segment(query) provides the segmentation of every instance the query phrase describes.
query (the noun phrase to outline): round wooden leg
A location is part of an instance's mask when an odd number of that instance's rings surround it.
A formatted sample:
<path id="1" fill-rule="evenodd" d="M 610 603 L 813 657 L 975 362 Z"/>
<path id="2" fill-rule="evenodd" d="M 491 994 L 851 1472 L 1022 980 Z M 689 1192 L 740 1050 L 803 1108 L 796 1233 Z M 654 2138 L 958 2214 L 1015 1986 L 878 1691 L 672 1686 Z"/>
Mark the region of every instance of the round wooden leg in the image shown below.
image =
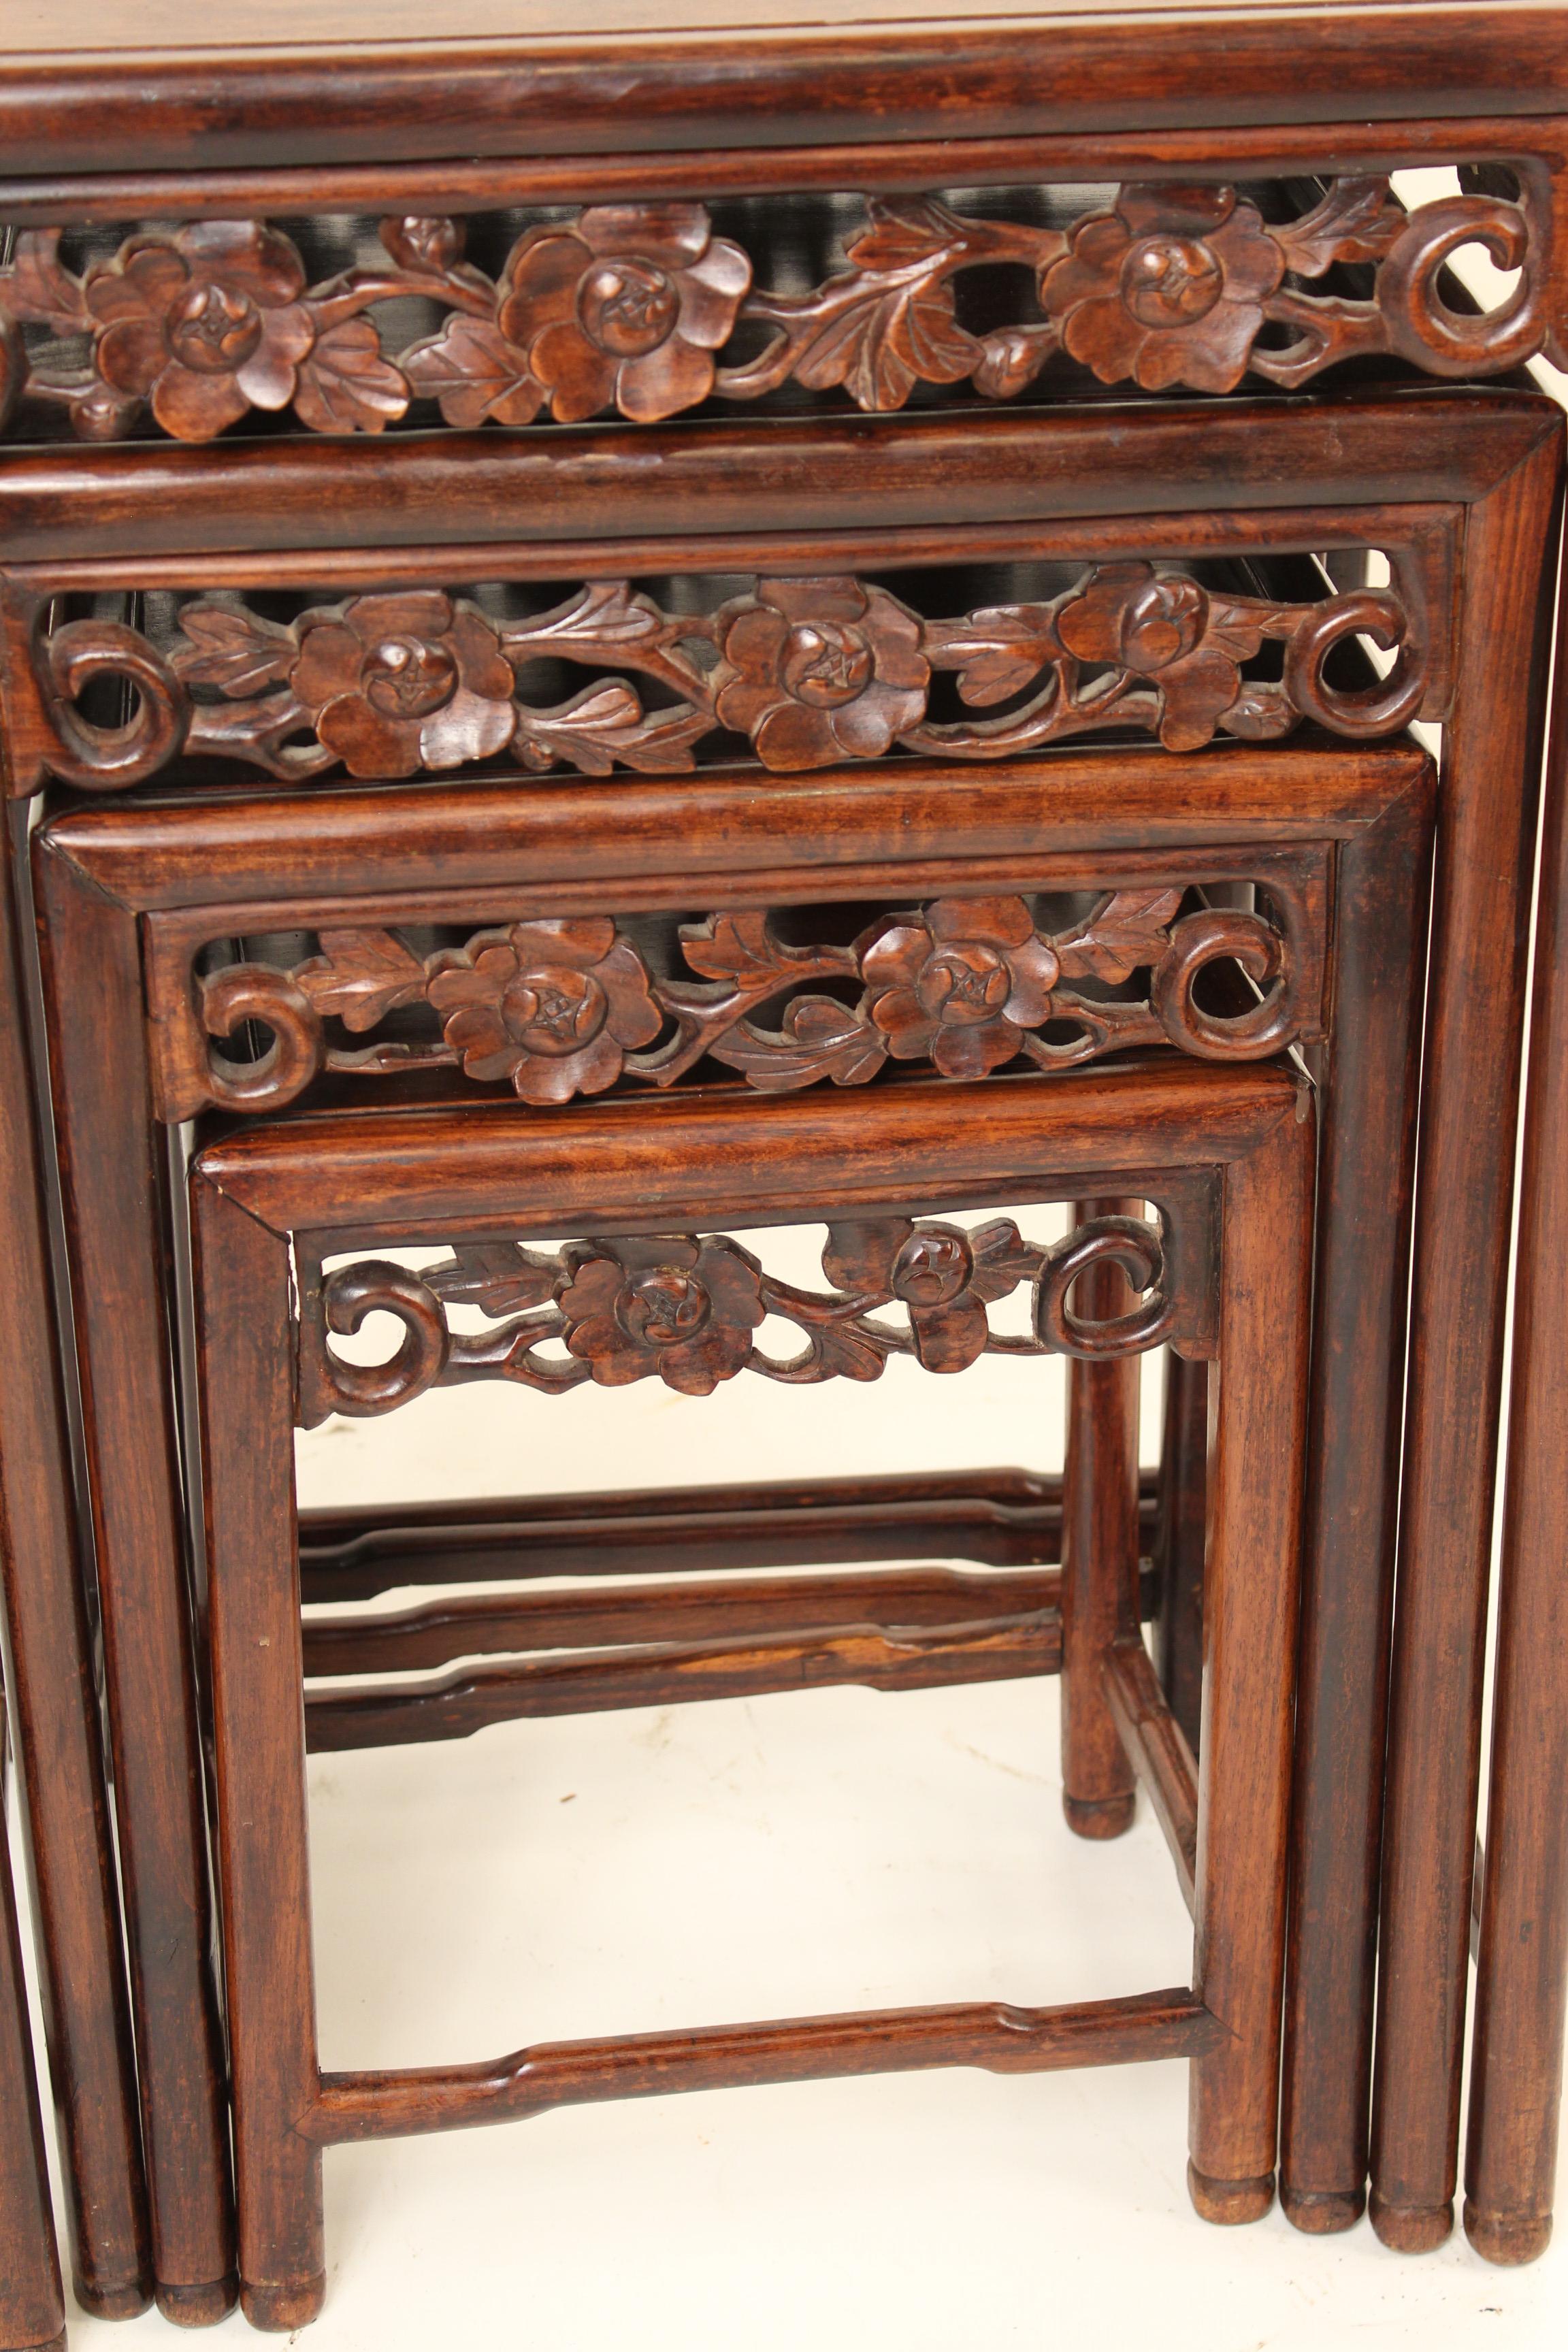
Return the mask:
<path id="1" fill-rule="evenodd" d="M 1352 2192 L 1294 2191 L 1287 2182 L 1281 2182 L 1280 2205 L 1289 2221 L 1298 2230 L 1308 2234 L 1335 2234 L 1353 2227 L 1366 2209 L 1365 2189 Z"/>
<path id="2" fill-rule="evenodd" d="M 1203 2219 L 1224 2227 L 1243 2224 L 1261 2219 L 1272 2207 L 1275 2192 L 1275 2175 L 1271 2172 L 1247 2179 L 1220 2180 L 1202 2173 L 1189 2161 L 1187 2168 L 1187 2184 L 1194 2207 Z"/>
<path id="3" fill-rule="evenodd" d="M 156 2286 L 157 2307 L 172 2324 L 187 2327 L 202 2327 L 218 2324 L 236 2307 L 239 2292 L 237 2275 L 231 2273 L 222 2280 L 196 2284 L 175 2284 L 161 2282 Z"/>
<path id="4" fill-rule="evenodd" d="M 244 2315 L 253 2327 L 268 2332 L 289 2332 L 309 2325 L 319 2316 L 324 2301 L 325 2277 L 324 2271 L 305 2281 L 275 2284 L 241 2283 L 239 2301 Z"/>
<path id="5" fill-rule="evenodd" d="M 1463 2210 L 1464 2231 L 1475 2251 L 1489 2263 L 1514 2267 L 1537 2261 L 1546 2251 L 1552 2234 L 1552 2216 L 1489 2215 L 1467 2198 Z"/>
<path id="6" fill-rule="evenodd" d="M 1131 1825 L 1135 1811 L 1135 1793 L 1131 1791 L 1108 1798 L 1096 1800 L 1079 1799 L 1063 1791 L 1063 1811 L 1068 1825 L 1079 1836 L 1094 1840 L 1110 1840 L 1123 1834 Z"/>
<path id="7" fill-rule="evenodd" d="M 1452 2233 L 1454 2217 L 1451 2200 L 1434 2207 L 1414 2207 L 1387 2203 L 1373 2191 L 1368 2206 L 1374 2231 L 1381 2242 L 1394 2252 L 1416 2253 L 1433 2251 L 1441 2246 Z"/>

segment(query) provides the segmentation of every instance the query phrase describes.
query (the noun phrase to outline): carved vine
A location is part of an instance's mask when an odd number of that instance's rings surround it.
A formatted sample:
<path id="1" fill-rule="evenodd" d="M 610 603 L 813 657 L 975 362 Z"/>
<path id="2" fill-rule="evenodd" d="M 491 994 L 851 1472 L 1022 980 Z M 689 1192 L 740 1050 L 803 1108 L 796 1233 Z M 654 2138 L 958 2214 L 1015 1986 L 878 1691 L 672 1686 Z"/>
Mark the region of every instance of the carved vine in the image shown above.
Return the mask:
<path id="1" fill-rule="evenodd" d="M 552 1255 L 508 1242 L 459 1245 L 444 1264 L 415 1273 L 384 1260 L 363 1260 L 328 1275 L 301 1325 L 301 1417 L 309 1423 L 334 1411 L 359 1417 L 384 1412 L 435 1386 L 500 1378 L 552 1395 L 591 1381 L 612 1387 L 655 1376 L 683 1394 L 705 1395 L 745 1369 L 789 1384 L 879 1378 L 890 1357 L 907 1354 L 932 1372 L 962 1371 L 985 1353 L 1117 1358 L 1152 1349 L 1172 1334 L 1177 1313 L 1158 1225 L 1110 1216 L 1088 1222 L 1049 1246 L 1026 1242 L 1009 1218 L 970 1228 L 935 1220 L 889 1219 L 829 1224 L 822 1259 L 828 1292 L 804 1291 L 770 1276 L 753 1255 L 726 1235 L 663 1235 L 573 1242 Z M 1107 1322 L 1082 1318 L 1070 1305 L 1072 1286 L 1089 1267 L 1111 1263 L 1122 1270 L 1136 1297 L 1125 1313 Z M 404 1327 L 399 1349 L 388 1362 L 353 1365 L 331 1349 L 329 1335 L 353 1335 L 376 1311 L 392 1314 Z M 1027 1282 L 1033 1287 L 1028 1334 L 993 1331 L 988 1309 Z M 769 1317 L 792 1324 L 804 1343 L 784 1360 L 759 1346 L 757 1331 Z M 453 1328 L 453 1307 L 492 1318 L 491 1329 Z M 902 1323 L 875 1319 L 889 1306 L 906 1310 Z"/>
<path id="2" fill-rule="evenodd" d="M 479 931 L 463 946 L 420 956 L 395 929 L 362 928 L 321 931 L 319 954 L 289 969 L 235 963 L 197 981 L 199 1023 L 210 1042 L 202 1097 L 237 1109 L 288 1102 L 321 1069 L 374 1076 L 413 1066 L 459 1066 L 473 1080 L 509 1083 L 521 1098 L 542 1107 L 604 1091 L 623 1078 L 668 1087 L 705 1057 L 740 1072 L 754 1089 L 782 1093 L 818 1083 L 865 1084 L 890 1059 L 931 1066 L 945 1078 L 976 1078 L 1020 1057 L 1043 1067 L 1066 1067 L 1121 1049 L 1168 1043 L 1206 1059 L 1247 1059 L 1271 1053 L 1300 1033 L 1291 936 L 1254 912 L 1211 908 L 1179 917 L 1182 887 L 1111 891 L 1071 928 L 1042 935 L 1023 897 L 948 898 L 878 919 L 850 945 L 787 945 L 765 911 L 717 914 L 679 931 L 689 979 L 656 976 L 629 933 L 608 917 L 531 919 Z M 1194 998 L 1199 973 L 1220 959 L 1239 962 L 1260 992 L 1256 1003 L 1226 1018 L 1205 1010 Z M 326 1023 L 363 1035 L 411 1005 L 432 1007 L 440 1026 L 438 1043 L 387 1038 L 356 1049 L 329 1043 Z M 241 1063 L 221 1046 L 247 1021 L 265 1024 L 272 1040 L 260 1060 Z M 1072 982 L 1122 983 L 1147 971 L 1147 993 L 1134 1000 L 1085 992 Z M 832 982 L 861 984 L 855 1003 L 821 990 Z"/>
<path id="3" fill-rule="evenodd" d="M 1517 365 L 1542 346 L 1544 215 L 1536 174 L 1527 173 L 1519 201 L 1483 191 L 1471 173 L 1468 192 L 1406 211 L 1383 175 L 1339 178 L 1306 214 L 1273 224 L 1231 186 L 1136 182 L 1065 231 L 957 213 L 934 196 L 866 200 L 867 224 L 846 243 L 845 266 L 805 295 L 755 289 L 752 261 L 693 201 L 599 205 L 527 230 L 493 278 L 464 258 L 465 223 L 453 217 L 392 217 L 378 224 L 386 261 L 310 285 L 298 247 L 279 228 L 255 221 L 203 221 L 136 236 L 79 276 L 62 263 L 58 229 L 22 232 L 0 283 L 0 426 L 22 394 L 64 406 L 83 438 L 118 439 L 144 419 L 184 440 L 208 439 L 254 409 L 285 411 L 314 432 L 380 431 L 418 401 L 435 402 L 451 426 L 582 420 L 609 409 L 650 423 L 720 395 L 752 400 L 792 380 L 813 392 L 840 387 L 864 410 L 900 408 L 918 384 L 970 382 L 987 397 L 1015 395 L 1062 349 L 1106 382 L 1228 393 L 1248 371 L 1291 388 L 1345 357 L 1391 352 L 1442 377 L 1493 373 Z M 976 334 L 957 318 L 955 283 L 968 268 L 1018 264 L 1034 278 L 1034 314 Z M 1449 309 L 1437 285 L 1447 257 L 1471 243 L 1521 278 L 1498 309 L 1472 318 Z M 373 314 L 380 304 L 422 296 L 447 314 L 436 332 L 388 352 Z M 1338 264 L 1364 264 L 1376 274 L 1364 299 L 1313 289 Z M 764 331 L 760 352 L 719 363 L 738 326 Z M 78 360 L 26 341 L 24 325 L 82 343 Z"/>
<path id="4" fill-rule="evenodd" d="M 115 790 L 153 775 L 181 752 L 239 760 L 290 782 L 341 766 L 356 777 L 400 777 L 505 755 L 527 772 L 689 771 L 703 740 L 721 730 L 745 736 L 768 769 L 794 772 L 905 751 L 966 759 L 1001 758 L 1110 728 L 1148 731 L 1173 751 L 1199 749 L 1218 731 L 1252 740 L 1283 737 L 1304 717 L 1352 738 L 1393 732 L 1417 712 L 1425 691 L 1424 651 L 1398 593 L 1362 589 L 1300 604 L 1221 593 L 1169 566 L 1128 561 L 1093 567 L 1054 600 L 986 606 L 955 619 L 924 619 L 886 589 L 847 575 L 759 580 L 710 614 L 669 614 L 626 581 L 589 583 L 539 616 L 498 621 L 465 599 L 431 590 L 373 593 L 308 610 L 286 627 L 230 599 L 187 602 L 168 650 L 117 622 L 71 620 L 40 638 L 37 654 L 45 760 L 54 774 L 80 786 Z M 1332 647 L 1360 633 L 1399 656 L 1387 677 L 1371 688 L 1340 691 L 1322 674 Z M 562 703 L 525 698 L 531 665 L 577 664 L 597 674 Z M 112 728 L 89 719 L 79 698 L 105 676 L 134 689 L 132 715 Z M 980 715 L 942 722 L 928 716 L 933 672 L 954 673 L 959 704 Z M 1267 640 L 1283 646 L 1282 677 L 1268 681 L 1242 674 Z"/>

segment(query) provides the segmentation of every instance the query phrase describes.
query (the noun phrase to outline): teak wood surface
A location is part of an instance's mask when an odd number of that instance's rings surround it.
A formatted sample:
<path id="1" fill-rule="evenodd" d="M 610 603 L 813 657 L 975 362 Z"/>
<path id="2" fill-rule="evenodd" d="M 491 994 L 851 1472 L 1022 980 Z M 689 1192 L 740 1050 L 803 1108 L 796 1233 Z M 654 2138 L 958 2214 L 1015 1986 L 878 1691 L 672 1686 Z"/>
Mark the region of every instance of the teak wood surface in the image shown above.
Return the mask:
<path id="1" fill-rule="evenodd" d="M 1297 1570 L 1305 1431 L 1312 1154 L 1310 1097 L 1290 1074 L 1166 1065 L 1087 1073 L 1068 1087 L 1032 1078 L 954 1088 L 922 1083 L 816 1104 L 695 1097 L 543 1122 L 522 1111 L 389 1113 L 244 1129 L 202 1152 L 191 1175 L 218 1795 L 235 2095 L 243 2305 L 257 2325 L 288 2328 L 314 2315 L 321 2298 L 321 2147 L 337 2140 L 497 2121 L 570 2100 L 954 2062 L 1024 2069 L 1152 2055 L 1193 2054 L 1192 2192 L 1210 2219 L 1246 2220 L 1266 2207 L 1273 2189 Z M 1205 1607 L 1205 1709 L 1194 1832 L 1184 1829 L 1183 1748 L 1152 1676 L 1111 1675 L 1131 1736 L 1165 1801 L 1194 1880 L 1194 1989 L 1044 2012 L 995 2009 L 899 2011 L 521 2051 L 488 2066 L 322 2077 L 315 2053 L 300 1685 L 302 1668 L 292 1468 L 295 1376 L 288 1235 L 308 1232 L 313 1251 L 458 1230 L 478 1239 L 523 1231 L 647 1232 L 694 1215 L 743 1227 L 835 1211 L 850 1215 L 1082 1192 L 1150 1199 L 1181 1169 L 1223 1171 L 1220 1251 L 1194 1279 L 1216 1286 L 1220 1372 Z"/>

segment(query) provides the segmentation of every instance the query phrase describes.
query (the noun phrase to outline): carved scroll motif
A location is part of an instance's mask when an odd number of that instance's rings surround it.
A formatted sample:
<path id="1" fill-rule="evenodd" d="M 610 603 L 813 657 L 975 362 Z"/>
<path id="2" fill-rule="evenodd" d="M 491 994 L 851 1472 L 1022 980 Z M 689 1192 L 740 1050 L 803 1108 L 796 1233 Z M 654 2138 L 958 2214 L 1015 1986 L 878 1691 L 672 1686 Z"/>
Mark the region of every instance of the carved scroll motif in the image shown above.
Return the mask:
<path id="1" fill-rule="evenodd" d="M 1340 734 L 1368 739 L 1398 730 L 1421 708 L 1426 679 L 1421 633 L 1397 593 L 1363 589 L 1297 604 L 1219 592 L 1173 567 L 1123 561 L 1087 569 L 1075 585 L 1048 602 L 994 604 L 952 620 L 923 618 L 885 588 L 846 575 L 762 579 L 710 613 L 668 613 L 626 581 L 590 583 L 540 615 L 499 621 L 467 599 L 431 590 L 371 593 L 306 610 L 287 627 L 231 599 L 187 602 L 167 648 L 117 623 L 71 620 L 40 639 L 37 654 L 44 759 L 51 773 L 84 788 L 116 789 L 153 776 L 179 753 L 240 761 L 289 782 L 340 768 L 363 778 L 396 778 L 505 757 L 524 771 L 684 772 L 720 730 L 745 738 L 766 768 L 796 772 L 903 751 L 973 760 L 1005 757 L 1110 729 L 1148 732 L 1172 751 L 1196 750 L 1219 732 L 1256 741 L 1285 736 L 1305 717 Z M 1323 675 L 1334 646 L 1361 633 L 1397 656 L 1387 677 L 1371 688 L 1340 691 Z M 107 675 L 135 689 L 135 715 L 113 729 L 89 721 L 77 698 Z M 526 698 L 531 667 L 544 662 L 583 666 L 595 675 L 566 700 L 544 705 Z M 930 703 L 936 672 L 956 677 L 956 708 L 995 715 L 932 719 Z M 1282 677 L 1265 679 L 1243 672 L 1267 641 L 1283 646 Z"/>
<path id="2" fill-rule="evenodd" d="M 949 898 L 879 919 L 849 946 L 786 944 L 765 911 L 721 913 L 679 929 L 680 952 L 693 979 L 658 976 L 628 932 L 609 917 L 530 919 L 478 932 L 462 947 L 419 955 L 396 930 L 371 928 L 322 931 L 319 954 L 289 970 L 240 962 L 195 981 L 201 1026 L 210 1042 L 206 1069 L 174 1115 L 187 1116 L 204 1102 L 252 1110 L 289 1102 L 322 1069 L 374 1076 L 412 1067 L 454 1066 L 542 1107 L 604 1091 L 624 1079 L 667 1087 L 705 1058 L 739 1072 L 760 1092 L 867 1083 L 889 1061 L 918 1064 L 948 1078 L 977 1078 L 1016 1060 L 1061 1068 L 1131 1047 L 1170 1044 L 1202 1058 L 1235 1060 L 1265 1056 L 1300 1034 L 1293 911 L 1287 903 L 1284 929 L 1253 911 L 1210 908 L 1182 915 L 1182 887 L 1107 892 L 1083 921 L 1042 934 L 1024 897 Z M 1215 962 L 1239 964 L 1258 989 L 1257 1001 L 1226 1016 L 1205 1010 L 1194 998 L 1198 976 Z M 438 1027 L 427 1043 L 393 1035 L 359 1048 L 329 1042 L 328 1024 L 364 1035 L 413 1005 L 430 1008 Z M 222 1046 L 245 1022 L 263 1024 L 273 1039 L 258 1061 L 237 1062 Z M 1130 982 L 1146 971 L 1146 992 L 1135 998 L 1094 992 Z M 833 982 L 859 983 L 858 1001 L 827 992 Z"/>
<path id="3" fill-rule="evenodd" d="M 1391 352 L 1441 377 L 1511 369 L 1543 346 L 1551 186 L 1543 166 L 1522 166 L 1494 194 L 1495 166 L 1460 174 L 1468 192 L 1405 211 L 1384 175 L 1338 178 L 1308 212 L 1276 224 L 1227 184 L 1126 183 L 1110 205 L 1060 229 L 958 213 L 933 195 L 866 201 L 867 224 L 844 245 L 844 266 L 806 294 L 755 288 L 752 258 L 693 201 L 598 205 L 527 229 L 493 278 L 464 258 L 465 224 L 458 218 L 392 217 L 378 224 L 386 258 L 310 286 L 299 247 L 278 227 L 254 221 L 208 221 L 132 236 L 114 257 L 76 274 L 60 260 L 58 229 L 22 232 L 0 283 L 0 426 L 22 396 L 62 405 L 83 438 L 119 439 L 145 422 L 188 441 L 210 438 L 253 410 L 285 411 L 313 432 L 378 432 L 426 401 L 453 427 L 583 420 L 609 409 L 647 424 L 720 396 L 751 401 L 792 380 L 814 393 L 840 388 L 865 411 L 899 409 L 918 385 L 969 383 L 990 398 L 1015 395 L 1061 350 L 1107 382 L 1228 393 L 1247 372 L 1292 388 L 1345 357 Z M 1017 320 L 973 332 L 961 322 L 954 296 L 964 271 L 1002 262 L 1030 272 L 1036 299 Z M 1497 310 L 1466 317 L 1443 300 L 1438 272 L 1458 247 L 1476 244 L 1521 279 Z M 373 313 L 409 296 L 428 301 L 437 330 L 389 352 Z M 1375 273 L 1366 297 L 1313 289 L 1336 264 L 1361 264 Z M 722 362 L 737 329 L 763 331 L 762 350 Z"/>
<path id="4" fill-rule="evenodd" d="M 301 1329 L 301 1417 L 308 1425 L 332 1411 L 361 1417 L 386 1412 L 433 1387 L 498 1378 L 555 1395 L 590 1381 L 612 1387 L 655 1376 L 685 1395 L 705 1395 L 745 1369 L 791 1385 L 879 1378 L 890 1357 L 907 1354 L 931 1372 L 960 1372 L 986 1353 L 1112 1358 L 1142 1352 L 1173 1336 L 1178 1312 L 1159 1224 L 1113 1216 L 1083 1223 L 1053 1245 L 1028 1243 L 1009 1218 L 970 1228 L 933 1219 L 830 1223 L 821 1262 L 830 1290 L 807 1292 L 772 1276 L 752 1253 L 728 1236 L 676 1234 L 573 1242 L 552 1255 L 510 1242 L 459 1245 L 446 1262 L 416 1273 L 374 1258 L 338 1269 L 311 1289 Z M 1077 1279 L 1102 1262 L 1119 1265 L 1136 1295 L 1133 1306 L 1111 1322 L 1084 1320 L 1070 1305 Z M 370 1366 L 349 1363 L 331 1346 L 331 1335 L 353 1335 L 376 1311 L 392 1314 L 404 1327 L 399 1348 L 390 1360 Z M 1027 1334 L 993 1330 L 988 1310 L 1026 1283 L 1033 1290 Z M 758 1346 L 757 1330 L 771 1317 L 794 1325 L 803 1346 L 782 1360 Z M 479 1309 L 493 1322 L 489 1330 L 452 1328 L 451 1308 Z M 877 1319 L 889 1307 L 904 1310 L 901 1322 Z"/>

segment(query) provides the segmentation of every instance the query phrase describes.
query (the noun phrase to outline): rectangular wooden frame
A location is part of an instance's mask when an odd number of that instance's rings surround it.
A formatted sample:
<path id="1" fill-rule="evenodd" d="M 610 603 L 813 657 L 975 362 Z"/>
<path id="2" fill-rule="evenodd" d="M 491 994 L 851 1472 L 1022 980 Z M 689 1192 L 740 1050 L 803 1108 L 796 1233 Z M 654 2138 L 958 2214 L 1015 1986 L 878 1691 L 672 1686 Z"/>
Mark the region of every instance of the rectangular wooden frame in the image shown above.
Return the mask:
<path id="1" fill-rule="evenodd" d="M 886 1088 L 865 1100 L 666 1100 L 632 1120 L 614 1104 L 563 1122 L 510 1110 L 310 1119 L 244 1129 L 199 1153 L 191 1178 L 226 1969 L 233 2056 L 242 2304 L 257 2325 L 291 2327 L 315 2315 L 324 2285 L 319 2153 L 331 2142 L 499 2120 L 572 2099 L 925 2064 L 1056 2065 L 1177 2053 L 1194 2057 L 1191 2179 L 1201 2211 L 1238 2220 L 1265 2208 L 1273 2190 L 1297 1584 L 1306 1432 L 1313 1150 L 1310 1095 L 1290 1073 L 1161 1065 L 1091 1072 L 1069 1088 L 1034 1079 Z M 296 1373 L 289 1234 L 409 1243 L 458 1226 L 466 1234 L 658 1230 L 678 1218 L 752 1224 L 839 1208 L 873 1214 L 1032 1194 L 1158 1195 L 1163 1171 L 1220 1171 L 1219 1340 L 1205 1630 L 1205 1717 L 1194 1857 L 1195 1978 L 1192 1990 L 1054 2011 L 899 2011 L 528 2051 L 478 2067 L 322 2077 L 315 2052 L 310 1969 L 293 1454 Z"/>

